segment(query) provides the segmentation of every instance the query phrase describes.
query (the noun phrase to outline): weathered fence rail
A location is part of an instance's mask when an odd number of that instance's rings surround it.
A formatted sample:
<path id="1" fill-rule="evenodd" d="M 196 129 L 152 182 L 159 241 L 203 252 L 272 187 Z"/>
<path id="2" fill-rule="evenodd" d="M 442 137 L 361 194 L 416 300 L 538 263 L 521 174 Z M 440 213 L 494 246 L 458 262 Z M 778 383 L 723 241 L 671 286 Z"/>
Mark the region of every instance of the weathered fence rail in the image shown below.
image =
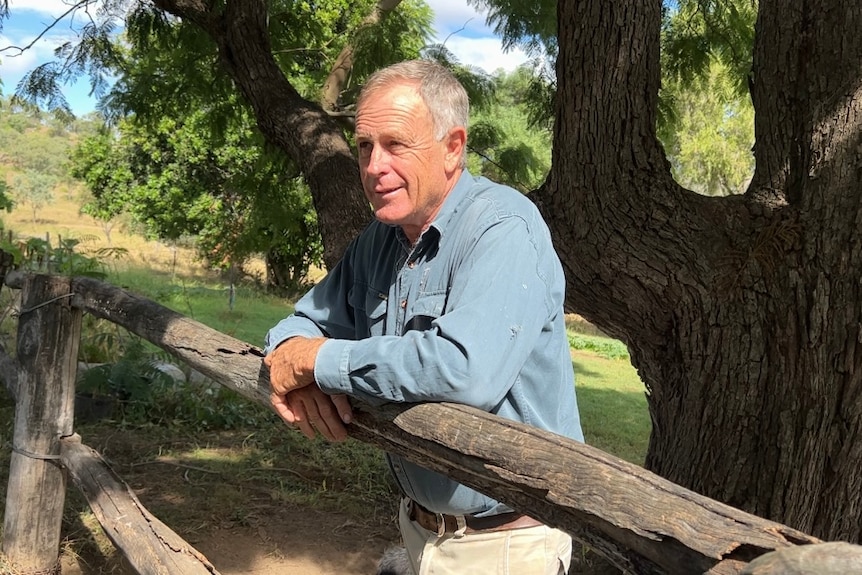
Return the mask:
<path id="1" fill-rule="evenodd" d="M 829 544 L 791 528 L 743 512 L 701 496 L 592 447 L 461 405 L 441 403 L 376 407 L 356 405 L 357 416 L 350 428 L 351 436 L 447 474 L 567 532 L 608 558 L 623 573 L 734 574 L 788 573 L 785 562 L 778 568 L 763 563 L 789 556 L 806 573 L 862 573 L 862 547 L 846 544 Z M 16 381 L 6 383 L 15 390 L 17 404 L 2 550 L 8 559 L 23 566 L 23 573 L 47 572 L 56 563 L 66 475 L 55 464 L 60 461 L 87 497 L 105 531 L 140 573 L 218 573 L 207 560 L 151 515 L 91 449 L 81 445 L 71 428 L 75 367 L 82 311 L 109 320 L 152 342 L 215 381 L 263 405 L 269 406 L 269 385 L 261 351 L 158 304 L 99 281 L 10 272 L 4 283 L 23 292 L 19 323 Z M 831 571 L 821 558 L 809 572 L 810 560 L 796 558 L 801 545 L 826 550 L 838 570 Z M 13 360 L 0 351 L 0 377 L 12 373 Z"/>

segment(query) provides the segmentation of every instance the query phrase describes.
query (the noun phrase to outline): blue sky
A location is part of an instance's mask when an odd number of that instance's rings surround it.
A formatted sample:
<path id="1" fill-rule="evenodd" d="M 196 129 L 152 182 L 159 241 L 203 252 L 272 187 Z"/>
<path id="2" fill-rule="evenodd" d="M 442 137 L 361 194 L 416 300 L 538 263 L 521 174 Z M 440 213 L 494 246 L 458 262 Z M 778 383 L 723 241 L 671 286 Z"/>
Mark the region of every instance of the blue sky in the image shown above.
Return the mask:
<path id="1" fill-rule="evenodd" d="M 12 93 L 21 77 L 28 71 L 52 58 L 54 48 L 66 41 L 75 39 L 76 21 L 64 20 L 58 24 L 32 47 L 23 53 L 13 49 L 3 49 L 12 46 L 23 47 L 27 45 L 51 23 L 68 9 L 67 0 L 10 0 L 10 18 L 4 21 L 0 37 L 0 78 L 4 95 Z M 490 73 L 501 67 L 510 71 L 526 60 L 526 56 L 519 50 L 503 54 L 500 42 L 485 24 L 485 15 L 477 12 L 464 1 L 448 0 L 425 0 L 435 13 L 436 42 L 444 42 L 460 61 L 482 68 Z M 77 82 L 64 88 L 64 93 L 76 116 L 94 110 L 95 100 L 89 96 L 89 83 L 83 78 Z M 77 23 L 81 22 L 79 15 Z"/>

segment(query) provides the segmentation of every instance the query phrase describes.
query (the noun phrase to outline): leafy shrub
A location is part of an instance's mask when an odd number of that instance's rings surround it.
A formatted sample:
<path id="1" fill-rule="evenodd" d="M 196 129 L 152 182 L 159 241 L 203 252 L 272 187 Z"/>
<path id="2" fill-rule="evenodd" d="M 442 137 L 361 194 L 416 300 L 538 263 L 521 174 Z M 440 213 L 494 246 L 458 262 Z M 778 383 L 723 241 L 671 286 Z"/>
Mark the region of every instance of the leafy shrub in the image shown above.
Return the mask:
<path id="1" fill-rule="evenodd" d="M 602 357 L 609 359 L 628 359 L 629 355 L 627 347 L 621 341 L 603 337 L 587 336 L 579 334 L 574 334 L 570 332 L 568 335 L 569 346 L 573 349 L 591 351 Z"/>
<path id="2" fill-rule="evenodd" d="M 266 419 L 273 424 L 272 414 L 264 408 L 221 386 L 207 381 L 179 381 L 159 367 L 167 363 L 167 355 L 138 337 L 118 331 L 114 333 L 103 332 L 95 335 L 93 341 L 100 342 L 107 353 L 117 354 L 117 359 L 88 369 L 80 375 L 77 386 L 77 394 L 86 398 L 108 398 L 114 407 L 109 416 L 128 424 L 182 425 L 202 430 L 217 429 L 232 429 L 262 424 Z"/>
<path id="3" fill-rule="evenodd" d="M 52 246 L 50 240 L 34 237 L 23 240 L 15 240 L 3 237 L 0 241 L 0 249 L 13 255 L 15 267 L 38 272 L 55 273 L 68 276 L 84 276 L 102 279 L 107 278 L 107 261 L 121 259 L 129 253 L 125 248 L 102 248 L 89 255 L 77 251 L 78 246 L 82 243 L 82 239 L 70 238 L 61 238 L 56 246 Z"/>

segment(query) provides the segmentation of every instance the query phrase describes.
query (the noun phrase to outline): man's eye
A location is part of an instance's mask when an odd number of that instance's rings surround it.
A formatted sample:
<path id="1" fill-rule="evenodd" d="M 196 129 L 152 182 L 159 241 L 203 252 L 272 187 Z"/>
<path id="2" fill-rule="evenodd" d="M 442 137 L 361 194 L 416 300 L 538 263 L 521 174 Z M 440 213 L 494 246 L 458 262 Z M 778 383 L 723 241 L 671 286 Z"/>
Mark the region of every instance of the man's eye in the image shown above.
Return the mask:
<path id="1" fill-rule="evenodd" d="M 367 142 L 358 142 L 358 150 L 361 155 L 366 155 L 366 156 L 370 154 L 373 147 L 371 143 Z"/>

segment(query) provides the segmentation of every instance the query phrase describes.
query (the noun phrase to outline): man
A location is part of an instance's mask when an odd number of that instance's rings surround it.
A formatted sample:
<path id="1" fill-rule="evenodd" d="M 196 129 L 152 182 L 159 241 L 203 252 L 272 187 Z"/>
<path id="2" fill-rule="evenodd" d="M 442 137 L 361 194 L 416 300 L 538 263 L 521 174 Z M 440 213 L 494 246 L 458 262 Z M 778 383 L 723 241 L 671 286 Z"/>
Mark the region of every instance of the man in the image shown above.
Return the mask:
<path id="1" fill-rule="evenodd" d="M 444 401 L 462 403 L 582 441 L 574 388 L 574 379 L 563 317 L 564 276 L 546 227 L 534 205 L 519 192 L 469 174 L 465 168 L 468 109 L 467 93 L 450 72 L 431 61 L 408 61 L 380 70 L 369 79 L 358 98 L 355 129 L 362 183 L 376 219 L 349 246 L 341 262 L 296 305 L 295 313 L 268 332 L 266 363 L 270 369 L 273 405 L 282 418 L 313 438 L 316 430 L 331 440 L 343 439 L 352 414 L 345 394 L 370 403 Z M 571 538 L 466 486 L 391 454 L 389 464 L 404 495 L 399 514 L 399 525 L 414 574 L 468 573 L 559 574 L 569 569 Z"/>

